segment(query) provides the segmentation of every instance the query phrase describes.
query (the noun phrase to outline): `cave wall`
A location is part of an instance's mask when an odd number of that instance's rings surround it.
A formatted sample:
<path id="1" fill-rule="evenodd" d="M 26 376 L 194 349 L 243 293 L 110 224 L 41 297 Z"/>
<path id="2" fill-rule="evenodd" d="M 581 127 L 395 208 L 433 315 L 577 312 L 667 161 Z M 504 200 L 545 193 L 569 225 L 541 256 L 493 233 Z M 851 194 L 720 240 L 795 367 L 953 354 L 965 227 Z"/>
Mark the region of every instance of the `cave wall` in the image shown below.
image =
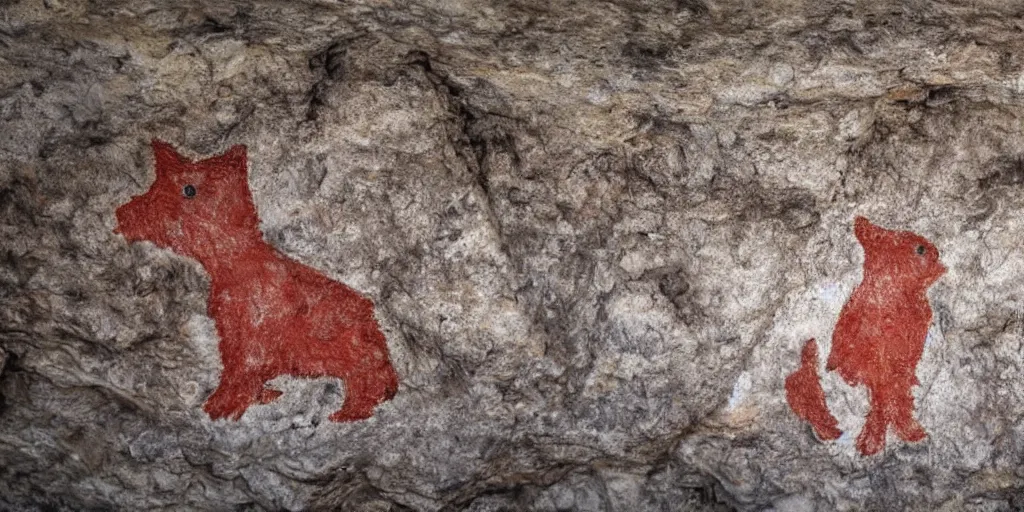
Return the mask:
<path id="1" fill-rule="evenodd" d="M 282 510 L 1012 510 L 1024 506 L 1023 281 L 1024 194 L 1024 28 L 1021 7 L 1011 1 L 609 1 L 112 2 L 5 0 L 0 5 L 0 508 L 15 510 L 197 509 Z M 337 380 L 281 377 L 274 384 L 286 393 L 272 404 L 252 406 L 239 421 L 213 421 L 200 409 L 222 372 L 214 321 L 207 313 L 208 275 L 196 261 L 114 234 L 114 209 L 147 189 L 155 176 L 150 139 L 166 140 L 195 160 L 246 144 L 251 189 L 266 240 L 283 253 L 370 297 L 401 382 L 398 393 L 366 421 L 338 424 L 325 419 L 342 403 L 345 386 Z M 787 406 L 783 379 L 797 368 L 804 340 L 816 337 L 825 355 L 841 308 L 862 278 L 863 252 L 852 231 L 858 214 L 889 229 L 910 230 L 934 242 L 948 271 L 927 293 L 934 314 L 912 394 L 928 439 L 908 444 L 891 434 L 881 455 L 861 456 L 854 444 L 868 406 L 868 391 L 823 371 L 822 387 L 845 435 L 824 443 Z"/>

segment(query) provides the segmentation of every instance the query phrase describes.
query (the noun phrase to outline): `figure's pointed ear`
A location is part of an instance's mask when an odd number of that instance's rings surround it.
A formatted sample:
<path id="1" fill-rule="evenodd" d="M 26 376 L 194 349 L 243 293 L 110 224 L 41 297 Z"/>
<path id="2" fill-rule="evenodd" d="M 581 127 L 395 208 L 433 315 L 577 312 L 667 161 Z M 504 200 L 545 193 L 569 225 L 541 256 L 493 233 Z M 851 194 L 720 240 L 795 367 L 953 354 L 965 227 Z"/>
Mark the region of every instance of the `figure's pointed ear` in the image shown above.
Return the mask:
<path id="1" fill-rule="evenodd" d="M 154 138 L 151 142 L 152 149 L 154 154 L 156 173 L 161 174 L 179 169 L 188 161 L 183 157 L 169 144 L 163 141 Z"/>
<path id="2" fill-rule="evenodd" d="M 239 144 L 232 147 L 223 154 L 213 157 L 203 162 L 211 171 L 225 176 L 232 175 L 236 175 L 247 176 L 247 146 Z"/>
<path id="3" fill-rule="evenodd" d="M 857 216 L 854 221 L 854 233 L 859 242 L 863 245 L 872 241 L 877 237 L 879 228 L 873 224 L 866 218 L 862 216 Z"/>

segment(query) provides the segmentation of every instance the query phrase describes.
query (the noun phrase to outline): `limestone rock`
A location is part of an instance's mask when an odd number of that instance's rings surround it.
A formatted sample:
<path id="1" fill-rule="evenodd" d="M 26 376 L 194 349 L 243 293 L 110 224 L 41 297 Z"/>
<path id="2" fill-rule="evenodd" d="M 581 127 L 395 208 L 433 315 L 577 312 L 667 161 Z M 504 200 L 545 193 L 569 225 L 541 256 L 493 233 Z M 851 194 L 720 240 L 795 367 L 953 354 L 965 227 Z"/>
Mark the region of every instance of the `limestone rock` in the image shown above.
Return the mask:
<path id="1" fill-rule="evenodd" d="M 1021 7 L 1010 0 L 751 2 L 738 0 L 490 1 L 224 1 L 211 3 L 138 1 L 0 0 L 0 508 L 16 510 L 156 509 L 245 510 L 1012 510 L 1024 507 L 1024 357 L 1024 247 L 1024 82 Z M 130 244 L 114 233 L 114 208 L 146 189 L 154 176 L 148 140 L 157 137 L 198 158 L 247 144 L 251 187 L 267 240 L 284 253 L 371 297 L 402 385 L 368 421 L 336 425 L 326 420 L 345 394 L 339 381 L 279 378 L 280 400 L 251 408 L 238 422 L 211 421 L 200 408 L 221 372 L 214 322 L 205 314 L 209 280 L 198 264 L 146 243 Z M 852 445 L 867 408 L 866 391 L 825 372 L 822 386 L 846 436 L 824 444 L 787 407 L 783 387 L 806 339 L 816 337 L 825 353 L 840 309 L 860 279 L 862 254 L 851 229 L 855 214 L 892 229 L 912 230 L 935 242 L 949 271 L 928 292 L 935 317 L 917 372 L 916 413 L 930 437 L 913 445 L 891 437 L 883 454 L 861 458 Z"/>

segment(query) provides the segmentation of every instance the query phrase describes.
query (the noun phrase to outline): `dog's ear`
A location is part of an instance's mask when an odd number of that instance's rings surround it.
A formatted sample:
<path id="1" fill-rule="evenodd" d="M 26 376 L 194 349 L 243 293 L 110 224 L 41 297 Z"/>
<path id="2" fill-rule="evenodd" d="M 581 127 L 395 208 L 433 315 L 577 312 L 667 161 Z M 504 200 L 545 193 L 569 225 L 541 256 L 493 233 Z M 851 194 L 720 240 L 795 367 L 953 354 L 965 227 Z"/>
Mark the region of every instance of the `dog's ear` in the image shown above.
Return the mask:
<path id="1" fill-rule="evenodd" d="M 197 165 L 212 176 L 220 178 L 238 178 L 247 179 L 247 149 L 245 145 L 235 145 L 224 153 L 198 162 Z"/>
<path id="2" fill-rule="evenodd" d="M 857 216 L 854 221 L 854 233 L 857 239 L 862 246 L 866 247 L 875 243 L 880 237 L 882 230 L 883 229 L 873 224 L 866 218 L 862 216 Z"/>
<path id="3" fill-rule="evenodd" d="M 151 145 L 154 156 L 156 174 L 163 175 L 182 170 L 189 162 L 186 158 L 179 154 L 170 144 L 158 139 L 152 139 Z"/>

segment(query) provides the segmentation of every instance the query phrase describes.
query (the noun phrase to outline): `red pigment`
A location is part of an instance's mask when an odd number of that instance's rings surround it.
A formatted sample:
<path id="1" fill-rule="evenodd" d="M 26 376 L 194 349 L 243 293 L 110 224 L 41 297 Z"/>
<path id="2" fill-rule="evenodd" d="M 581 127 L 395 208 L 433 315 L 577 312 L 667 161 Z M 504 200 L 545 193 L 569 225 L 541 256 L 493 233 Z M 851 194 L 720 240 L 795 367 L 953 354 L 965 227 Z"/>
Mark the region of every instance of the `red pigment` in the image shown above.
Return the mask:
<path id="1" fill-rule="evenodd" d="M 810 424 L 820 439 L 827 440 L 838 439 L 842 433 L 838 428 L 838 421 L 828 410 L 823 389 L 820 384 L 816 368 L 818 360 L 818 348 L 815 340 L 810 338 L 804 346 L 801 356 L 801 367 L 795 372 L 786 378 L 785 383 L 786 396 L 792 410 L 801 418 Z"/>
<path id="2" fill-rule="evenodd" d="M 215 320 L 223 369 L 219 386 L 202 406 L 212 419 L 239 419 L 250 405 L 270 403 L 282 394 L 265 383 L 281 375 L 304 377 L 337 377 L 345 382 L 345 403 L 329 419 L 341 422 L 369 418 L 378 404 L 394 396 L 399 382 L 390 361 L 386 341 L 373 315 L 373 303 L 347 286 L 285 256 L 263 239 L 257 214 L 248 186 L 246 146 L 236 145 L 222 155 L 194 162 L 178 154 L 170 145 L 154 139 L 152 146 L 155 158 L 156 180 L 148 191 L 116 209 L 117 231 L 131 241 L 147 241 L 199 261 L 212 278 L 207 312 Z"/>
<path id="3" fill-rule="evenodd" d="M 885 437 L 890 424 L 901 439 L 910 442 L 922 441 L 928 434 L 913 416 L 914 406 L 911 388 L 919 383 L 914 372 L 922 354 L 932 314 L 925 291 L 947 270 L 939 261 L 939 251 L 926 239 L 909 231 L 892 231 L 874 225 L 862 217 L 856 217 L 854 232 L 865 253 L 863 280 L 843 308 L 833 334 L 831 351 L 826 366 L 827 371 L 836 371 L 850 386 L 865 385 L 869 393 L 870 409 L 864 426 L 856 441 L 857 449 L 864 455 L 876 454 L 885 446 Z M 812 375 L 817 365 L 815 344 L 810 350 L 805 346 L 800 369 L 787 379 L 787 399 L 796 414 L 811 423 L 817 433 L 833 434 L 834 420 L 828 411 L 818 379 Z"/>

